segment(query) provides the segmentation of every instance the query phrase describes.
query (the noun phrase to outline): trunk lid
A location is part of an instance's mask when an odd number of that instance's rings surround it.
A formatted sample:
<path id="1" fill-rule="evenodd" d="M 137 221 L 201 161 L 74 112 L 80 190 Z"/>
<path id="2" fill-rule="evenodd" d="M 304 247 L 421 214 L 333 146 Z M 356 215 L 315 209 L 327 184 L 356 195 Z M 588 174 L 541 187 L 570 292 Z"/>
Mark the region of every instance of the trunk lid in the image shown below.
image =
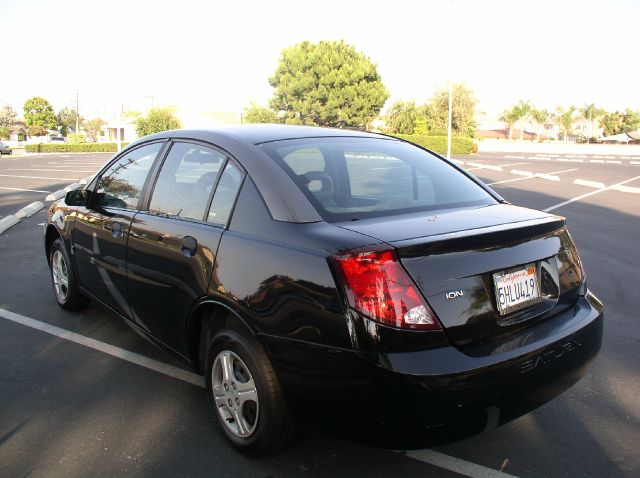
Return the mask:
<path id="1" fill-rule="evenodd" d="M 388 243 L 396 249 L 400 261 L 418 286 L 443 325 L 449 338 L 456 346 L 465 347 L 497 339 L 518 329 L 530 327 L 575 303 L 583 277 L 580 260 L 566 227 L 564 218 L 525 208 L 506 204 L 485 207 L 439 211 L 431 215 L 408 215 L 400 217 L 371 219 L 339 225 L 348 229 L 365 234 Z M 504 314 L 499 313 L 495 290 L 494 274 L 531 265 L 535 267 L 542 301 L 527 307 Z"/>

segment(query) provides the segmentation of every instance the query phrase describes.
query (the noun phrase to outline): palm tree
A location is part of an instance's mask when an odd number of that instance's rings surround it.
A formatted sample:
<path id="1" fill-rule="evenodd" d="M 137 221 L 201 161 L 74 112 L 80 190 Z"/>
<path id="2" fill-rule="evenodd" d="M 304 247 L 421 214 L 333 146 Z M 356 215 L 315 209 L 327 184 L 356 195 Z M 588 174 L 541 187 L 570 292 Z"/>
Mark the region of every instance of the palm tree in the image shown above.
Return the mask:
<path id="1" fill-rule="evenodd" d="M 580 107 L 579 112 L 584 119 L 588 121 L 589 127 L 589 134 L 588 138 L 593 138 L 593 122 L 599 119 L 605 112 L 601 109 L 596 107 L 594 103 L 589 104 L 585 104 L 581 109 Z"/>
<path id="2" fill-rule="evenodd" d="M 537 126 L 536 130 L 537 138 L 538 143 L 540 139 L 540 126 L 544 125 L 546 121 L 550 119 L 550 113 L 545 109 L 537 109 L 533 108 L 530 113 L 531 117 Z"/>
<path id="3" fill-rule="evenodd" d="M 562 106 L 558 106 L 556 110 L 557 112 L 556 118 L 563 134 L 563 140 L 566 141 L 567 139 L 567 135 L 571 132 L 574 120 L 575 119 L 574 114 L 576 110 L 575 106 L 570 106 L 566 111 Z"/>
<path id="4" fill-rule="evenodd" d="M 533 108 L 529 100 L 526 101 L 520 100 L 513 109 L 518 112 L 519 118 L 517 120 L 521 122 L 520 133 L 520 140 L 524 139 L 523 138 L 524 121 L 528 118 Z"/>
<path id="5" fill-rule="evenodd" d="M 509 140 L 513 139 L 512 138 L 512 132 L 513 126 L 517 123 L 520 118 L 520 113 L 515 106 L 510 109 L 505 110 L 500 117 L 499 120 L 504 122 L 507 126 L 509 131 Z"/>

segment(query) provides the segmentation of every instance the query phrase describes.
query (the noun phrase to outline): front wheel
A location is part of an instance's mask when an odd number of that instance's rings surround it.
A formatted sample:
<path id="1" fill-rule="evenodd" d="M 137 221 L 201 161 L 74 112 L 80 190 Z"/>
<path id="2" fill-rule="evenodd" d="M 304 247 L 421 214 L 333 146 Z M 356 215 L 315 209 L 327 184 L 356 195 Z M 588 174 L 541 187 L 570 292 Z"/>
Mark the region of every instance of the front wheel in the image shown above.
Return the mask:
<path id="1" fill-rule="evenodd" d="M 70 310 L 79 310 L 84 308 L 89 304 L 89 299 L 80 292 L 69 258 L 61 239 L 57 238 L 53 243 L 50 252 L 50 258 L 51 278 L 55 296 L 58 303 L 61 307 Z"/>
<path id="2" fill-rule="evenodd" d="M 239 449 L 255 456 L 274 452 L 287 446 L 290 442 L 293 435 L 293 426 L 285 405 L 277 378 L 266 353 L 258 341 L 248 334 L 229 329 L 219 332 L 213 339 L 207 358 L 206 378 L 208 395 L 218 422 L 225 436 Z"/>

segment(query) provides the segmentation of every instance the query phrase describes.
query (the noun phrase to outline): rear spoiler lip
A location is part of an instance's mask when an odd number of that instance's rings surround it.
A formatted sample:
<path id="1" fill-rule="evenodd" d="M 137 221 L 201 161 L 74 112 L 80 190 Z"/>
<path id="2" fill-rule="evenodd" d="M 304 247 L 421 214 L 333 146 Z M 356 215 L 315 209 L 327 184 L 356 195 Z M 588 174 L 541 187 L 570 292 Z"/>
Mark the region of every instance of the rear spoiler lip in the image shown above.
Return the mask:
<path id="1" fill-rule="evenodd" d="M 520 239 L 523 233 L 528 232 L 532 233 L 527 237 L 536 237 L 559 230 L 566 226 L 566 219 L 561 216 L 551 215 L 547 217 L 499 224 L 492 226 L 481 227 L 429 236 L 420 237 L 390 242 L 388 244 L 399 250 L 399 257 L 409 257 L 422 256 L 426 253 L 434 254 L 446 252 L 456 252 L 470 249 L 471 241 L 477 244 L 471 248 L 479 248 L 477 243 L 490 242 L 497 235 L 503 236 L 502 232 L 507 234 L 500 239 L 503 244 L 508 243 L 510 238 L 514 241 Z M 519 231 L 522 234 L 508 234 L 510 231 Z M 467 242 L 466 246 L 462 243 Z"/>

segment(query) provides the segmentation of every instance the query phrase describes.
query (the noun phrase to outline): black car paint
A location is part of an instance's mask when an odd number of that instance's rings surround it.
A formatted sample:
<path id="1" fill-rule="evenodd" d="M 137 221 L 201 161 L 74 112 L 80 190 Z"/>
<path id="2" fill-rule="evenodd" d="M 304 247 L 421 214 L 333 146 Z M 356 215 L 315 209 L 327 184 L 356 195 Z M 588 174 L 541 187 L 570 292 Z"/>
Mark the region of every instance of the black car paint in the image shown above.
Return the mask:
<path id="1" fill-rule="evenodd" d="M 577 294 L 582 275 L 578 257 L 566 256 L 570 241 L 563 218 L 506 204 L 496 195 L 497 205 L 469 210 L 456 210 L 336 224 L 325 223 L 287 175 L 254 144 L 265 141 L 316 136 L 379 136 L 358 132 L 275 126 L 231 129 L 222 132 L 173 131 L 142 139 L 128 148 L 152 141 L 193 140 L 218 147 L 247 171 L 230 223 L 225 227 L 152 215 L 146 212 L 152 181 L 147 181 L 139 206 L 141 212 L 68 206 L 61 201 L 51 206 L 46 234 L 47 245 L 57 234 L 64 240 L 85 291 L 129 322 L 136 330 L 199 367 L 198 341 L 193 338 L 195 312 L 208 303 L 231 310 L 260 340 L 270 355 L 286 396 L 293 403 L 321 402 L 334 399 L 336 389 L 359 411 L 376 414 L 383 422 L 440 424 L 463 412 L 476 411 L 482 416 L 490 406 L 505 410 L 503 417 L 514 417 L 564 391 L 584 373 L 586 366 L 599 350 L 602 332 L 602 305 L 591 293 Z M 395 246 L 401 261 L 443 322 L 445 330 L 425 331 L 400 330 L 379 324 L 348 308 L 330 258 L 344 251 Z M 492 271 L 535 261 L 550 270 L 549 297 L 511 323 L 499 323 L 490 295 Z M 444 293 L 454 288 L 465 291 L 464 300 L 444 304 Z M 185 237 L 195 238 L 199 247 L 192 257 L 183 251 Z M 156 160 L 151 175 L 157 174 L 166 147 Z M 565 354 L 567 344 L 581 344 Z M 119 291 L 126 304 L 113 299 Z M 518 412 L 506 410 L 517 402 Z M 98 176 L 86 189 L 94 189 Z"/>

